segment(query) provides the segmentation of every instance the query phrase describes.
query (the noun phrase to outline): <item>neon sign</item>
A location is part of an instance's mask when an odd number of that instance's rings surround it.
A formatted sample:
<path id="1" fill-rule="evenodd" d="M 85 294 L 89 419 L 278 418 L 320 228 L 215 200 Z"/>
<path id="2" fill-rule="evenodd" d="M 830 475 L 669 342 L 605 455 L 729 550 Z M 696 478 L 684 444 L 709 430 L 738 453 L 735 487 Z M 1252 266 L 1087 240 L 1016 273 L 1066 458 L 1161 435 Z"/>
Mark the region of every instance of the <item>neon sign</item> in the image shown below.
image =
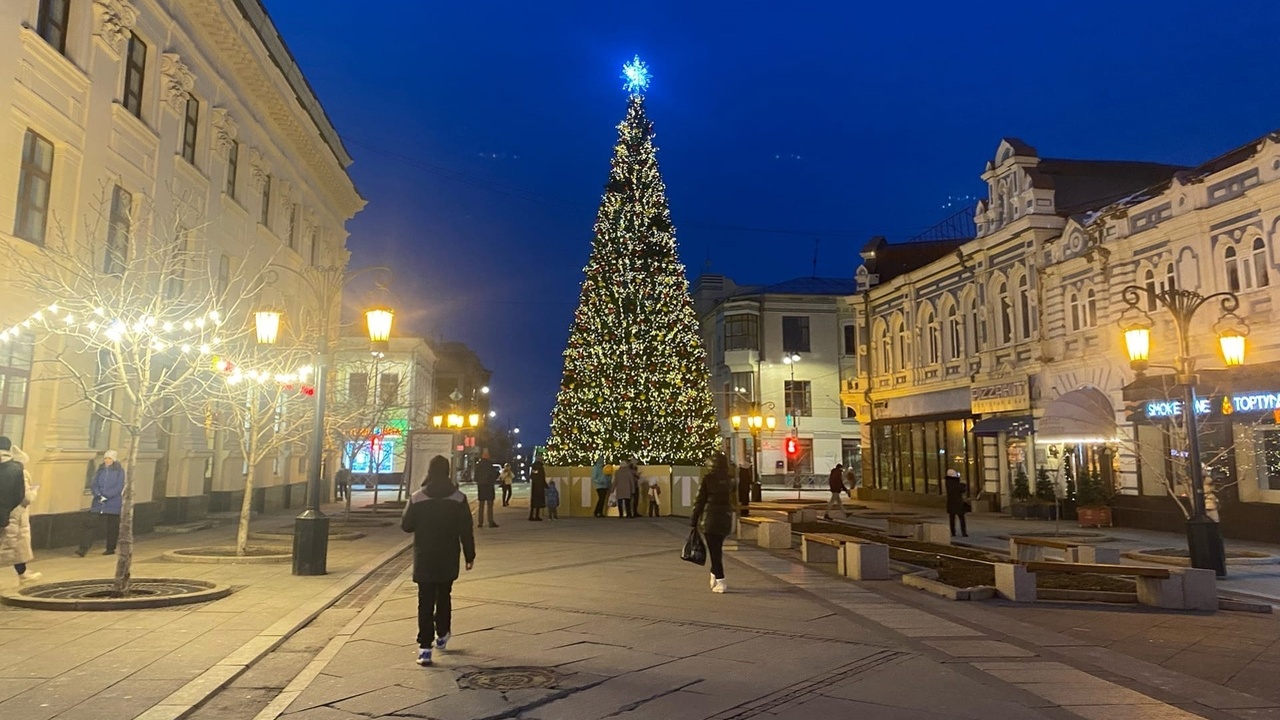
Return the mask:
<path id="1" fill-rule="evenodd" d="M 1177 400 L 1168 400 L 1164 401 L 1154 401 L 1147 403 L 1145 413 L 1147 418 L 1163 418 L 1180 417 L 1183 413 L 1184 402 Z M 1196 398 L 1196 409 L 1197 415 L 1208 414 L 1211 410 L 1211 401 L 1206 398 Z"/>
<path id="2" fill-rule="evenodd" d="M 1217 411 L 1224 416 L 1240 413 L 1248 414 L 1280 411 L 1280 392 L 1252 392 L 1225 396 L 1216 402 L 1209 398 L 1197 398 L 1195 405 L 1196 415 L 1206 415 L 1214 412 L 1216 406 Z M 1145 414 L 1148 419 L 1162 419 L 1180 417 L 1184 410 L 1184 403 L 1179 400 L 1160 400 L 1148 402 L 1145 406 Z"/>

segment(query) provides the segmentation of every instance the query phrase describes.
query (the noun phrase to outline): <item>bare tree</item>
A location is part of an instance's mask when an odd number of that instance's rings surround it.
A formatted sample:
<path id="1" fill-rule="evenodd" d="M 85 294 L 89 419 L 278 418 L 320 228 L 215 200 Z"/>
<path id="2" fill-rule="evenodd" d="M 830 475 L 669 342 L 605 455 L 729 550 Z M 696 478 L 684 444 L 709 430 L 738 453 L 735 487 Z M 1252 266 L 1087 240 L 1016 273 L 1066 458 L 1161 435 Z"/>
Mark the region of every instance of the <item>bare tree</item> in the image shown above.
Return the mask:
<path id="1" fill-rule="evenodd" d="M 9 340 L 23 332 L 44 333 L 52 358 L 40 357 L 42 380 L 68 383 L 78 391 L 73 405 L 88 405 L 95 421 L 119 427 L 128 441 L 114 593 L 127 594 L 131 578 L 135 485 L 140 449 L 164 419 L 201 415 L 203 403 L 224 382 L 211 368 L 212 356 L 248 332 L 241 303 L 253 296 L 261 282 L 231 269 L 198 241 L 205 225 L 191 196 L 171 192 L 172 209 L 159 218 L 153 203 L 114 186 L 97 199 L 82 229 L 75 232 L 56 222 L 47 245 L 20 248 L 10 256 L 13 281 L 21 295 L 30 299 L 33 311 L 28 319 L 2 334 Z"/>

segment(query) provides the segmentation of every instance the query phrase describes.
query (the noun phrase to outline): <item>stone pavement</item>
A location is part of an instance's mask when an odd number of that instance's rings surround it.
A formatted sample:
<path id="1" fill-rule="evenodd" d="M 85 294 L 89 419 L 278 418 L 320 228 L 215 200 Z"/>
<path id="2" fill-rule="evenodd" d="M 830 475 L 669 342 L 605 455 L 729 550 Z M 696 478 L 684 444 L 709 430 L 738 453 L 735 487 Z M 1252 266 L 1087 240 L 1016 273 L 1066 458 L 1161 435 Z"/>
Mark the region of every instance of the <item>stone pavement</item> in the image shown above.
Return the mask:
<path id="1" fill-rule="evenodd" d="M 0 718 L 7 720 L 168 718 L 177 717 L 303 625 L 407 544 L 398 524 L 364 531 L 365 539 L 329 543 L 328 576 L 292 577 L 290 564 L 251 565 L 174 563 L 159 559 L 162 553 L 173 548 L 231 544 L 235 525 L 179 535 L 142 535 L 135 547 L 134 577 L 195 577 L 232 585 L 237 591 L 223 600 L 206 604 L 154 610 L 102 612 L 62 612 L 27 610 L 0 605 Z M 96 553 L 78 559 L 69 548 L 38 551 L 32 569 L 41 571 L 47 581 L 111 576 L 116 559 Z M 254 529 L 273 529 L 291 523 L 291 514 L 258 517 Z M 11 569 L 4 568 L 0 590 L 17 583 Z"/>
<path id="2" fill-rule="evenodd" d="M 455 585 L 454 640 L 431 669 L 413 665 L 417 592 L 406 571 L 342 629 L 258 718 L 262 720 L 349 720 L 385 717 L 449 720 L 456 718 L 671 718 L 708 719 L 857 717 L 878 720 L 917 718 L 1027 719 L 1280 718 L 1280 701 L 1265 700 L 1190 677 L 1018 619 L 999 603 L 952 603 L 890 582 L 857 583 L 802 565 L 789 556 L 730 544 L 727 571 L 731 592 L 722 596 L 709 592 L 707 571 L 677 559 L 686 526 L 678 519 L 574 519 L 529 524 L 520 508 L 499 509 L 500 528 L 480 530 L 477 565 Z"/>

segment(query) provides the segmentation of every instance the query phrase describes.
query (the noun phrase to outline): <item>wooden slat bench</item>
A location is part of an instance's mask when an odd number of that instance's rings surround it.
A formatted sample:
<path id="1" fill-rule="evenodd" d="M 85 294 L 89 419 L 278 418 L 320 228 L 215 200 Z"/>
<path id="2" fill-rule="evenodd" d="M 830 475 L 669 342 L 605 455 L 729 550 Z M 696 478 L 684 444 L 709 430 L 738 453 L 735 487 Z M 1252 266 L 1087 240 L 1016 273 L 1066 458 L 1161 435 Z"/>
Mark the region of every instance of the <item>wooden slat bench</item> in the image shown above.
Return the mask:
<path id="1" fill-rule="evenodd" d="M 887 545 L 849 536 L 820 533 L 803 533 L 802 538 L 802 560 L 806 563 L 834 562 L 837 566 L 837 574 L 857 580 L 872 580 L 889 579 L 889 549 Z"/>
<path id="2" fill-rule="evenodd" d="M 777 549 L 789 549 L 791 545 L 791 523 L 780 519 L 756 516 L 739 517 L 737 539 L 741 541 L 754 541 L 760 548 Z"/>
<path id="3" fill-rule="evenodd" d="M 1009 540 L 1009 556 L 1018 562 L 1036 562 L 1045 560 L 1044 549 L 1062 550 L 1065 562 L 1072 563 L 1097 564 L 1119 564 L 1120 554 L 1119 549 L 1099 547 L 1087 543 L 1042 538 L 1011 536 Z"/>
<path id="4" fill-rule="evenodd" d="M 1022 564 L 1000 563 L 995 564 L 997 592 L 1003 598 L 1020 602 L 1036 600 L 1035 572 L 1095 574 L 1126 576 L 1135 578 L 1139 604 L 1174 609 L 1214 611 L 1218 608 L 1215 571 L 1186 568 L 1165 568 L 1111 564 L 1097 564 L 1033 561 Z"/>

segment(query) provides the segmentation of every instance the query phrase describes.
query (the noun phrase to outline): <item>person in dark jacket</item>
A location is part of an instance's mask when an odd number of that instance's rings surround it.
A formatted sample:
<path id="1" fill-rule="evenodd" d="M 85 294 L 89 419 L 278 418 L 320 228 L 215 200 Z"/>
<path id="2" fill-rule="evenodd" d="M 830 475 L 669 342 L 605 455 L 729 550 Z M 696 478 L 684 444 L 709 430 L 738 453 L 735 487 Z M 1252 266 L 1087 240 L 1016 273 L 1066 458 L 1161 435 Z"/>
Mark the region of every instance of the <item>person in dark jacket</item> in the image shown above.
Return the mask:
<path id="1" fill-rule="evenodd" d="M 118 453 L 114 450 L 108 450 L 90 485 L 92 500 L 88 518 L 83 529 L 82 540 L 75 554 L 83 558 L 95 542 L 100 527 L 105 535 L 106 541 L 104 555 L 115 555 L 119 535 L 120 517 L 122 510 L 122 499 L 125 483 L 125 472 L 118 462 Z"/>
<path id="2" fill-rule="evenodd" d="M 738 475 L 738 499 L 740 510 L 740 514 L 743 518 L 749 516 L 749 507 L 752 489 L 755 481 L 754 474 L 754 469 L 752 464 L 749 460 L 744 462 L 739 466 Z"/>
<path id="3" fill-rule="evenodd" d="M 945 479 L 946 509 L 949 517 L 950 533 L 952 537 L 956 537 L 956 521 L 958 517 L 961 532 L 964 537 L 968 537 L 965 516 L 969 509 L 969 504 L 967 498 L 968 491 L 960 476 L 959 472 L 953 469 L 946 470 Z"/>
<path id="4" fill-rule="evenodd" d="M 463 557 L 467 571 L 473 569 L 476 553 L 470 510 L 466 497 L 456 487 L 450 478 L 449 461 L 442 456 L 434 456 L 430 462 L 423 488 L 412 495 L 404 510 L 401 523 L 402 531 L 413 533 L 414 559 L 413 581 L 418 585 L 418 649 L 416 661 L 421 666 L 431 666 L 433 647 L 444 652 L 451 637 L 451 587 L 459 574 L 459 552 Z"/>
<path id="5" fill-rule="evenodd" d="M 529 521 L 542 521 L 541 513 L 546 504 L 547 481 L 544 464 L 540 458 L 536 458 L 532 464 L 530 472 L 530 506 Z"/>
<path id="6" fill-rule="evenodd" d="M 727 591 L 723 562 L 723 544 L 726 537 L 733 531 L 734 513 L 737 508 L 737 480 L 729 474 L 727 457 L 721 451 L 712 454 L 710 471 L 702 480 L 692 513 L 691 525 L 700 529 L 705 539 L 711 563 L 710 585 L 713 592 L 722 593 Z"/>
<path id="7" fill-rule="evenodd" d="M 823 518 L 825 520 L 833 520 L 831 513 L 833 508 L 837 510 L 841 517 L 847 518 L 841 498 L 841 494 L 847 494 L 852 498 L 852 490 L 844 485 L 843 464 L 838 464 L 829 472 L 829 490 L 831 494 Z"/>
<path id="8" fill-rule="evenodd" d="M 350 470 L 346 467 L 342 467 L 335 473 L 335 494 L 337 500 L 350 500 L 350 488 L 353 476 Z"/>
<path id="9" fill-rule="evenodd" d="M 477 498 L 478 504 L 477 527 L 483 527 L 485 523 L 486 507 L 488 514 L 488 527 L 493 528 L 499 527 L 494 520 L 495 485 L 498 479 L 498 470 L 491 460 L 489 450 L 483 450 L 475 470 L 475 480 L 477 487 Z"/>

